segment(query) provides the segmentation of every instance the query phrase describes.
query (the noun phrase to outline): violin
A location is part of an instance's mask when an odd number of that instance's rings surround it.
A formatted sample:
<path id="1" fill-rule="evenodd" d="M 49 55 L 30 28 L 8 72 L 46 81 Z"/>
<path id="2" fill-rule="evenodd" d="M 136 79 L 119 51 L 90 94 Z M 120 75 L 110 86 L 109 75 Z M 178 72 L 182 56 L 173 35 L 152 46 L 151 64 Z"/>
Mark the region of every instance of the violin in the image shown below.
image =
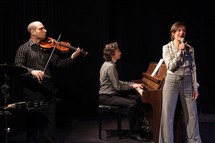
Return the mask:
<path id="1" fill-rule="evenodd" d="M 67 53 L 68 52 L 72 49 L 73 50 L 77 50 L 77 48 L 72 46 L 71 46 L 69 42 L 65 42 L 63 41 L 59 42 L 54 39 L 50 37 L 47 37 L 47 38 L 41 41 L 39 42 L 41 43 L 39 43 L 42 48 L 47 49 L 51 49 L 55 48 L 59 51 L 63 53 Z M 81 54 L 84 54 L 82 55 L 87 56 L 88 54 L 89 53 L 83 50 L 81 50 Z"/>

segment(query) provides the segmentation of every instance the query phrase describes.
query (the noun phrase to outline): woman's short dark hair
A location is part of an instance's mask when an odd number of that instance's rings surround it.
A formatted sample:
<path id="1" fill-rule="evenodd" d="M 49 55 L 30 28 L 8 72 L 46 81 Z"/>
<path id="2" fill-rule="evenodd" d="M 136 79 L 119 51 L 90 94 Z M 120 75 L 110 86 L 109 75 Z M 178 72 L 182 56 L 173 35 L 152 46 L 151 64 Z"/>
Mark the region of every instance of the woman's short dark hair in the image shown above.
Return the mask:
<path id="1" fill-rule="evenodd" d="M 104 49 L 103 52 L 103 57 L 105 61 L 111 61 L 111 58 L 114 54 L 117 48 L 118 49 L 119 49 L 118 44 L 117 42 L 111 42 L 113 43 L 106 44 Z"/>

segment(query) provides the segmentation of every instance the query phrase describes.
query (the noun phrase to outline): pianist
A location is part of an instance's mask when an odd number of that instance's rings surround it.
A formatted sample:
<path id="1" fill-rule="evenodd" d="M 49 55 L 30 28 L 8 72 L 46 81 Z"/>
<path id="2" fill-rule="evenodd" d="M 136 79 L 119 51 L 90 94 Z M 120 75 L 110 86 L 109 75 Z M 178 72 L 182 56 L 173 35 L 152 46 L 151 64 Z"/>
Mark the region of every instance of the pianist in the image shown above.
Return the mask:
<path id="1" fill-rule="evenodd" d="M 141 138 L 140 131 L 141 127 L 140 122 L 141 118 L 140 117 L 140 108 L 142 103 L 140 99 L 139 99 L 137 95 L 127 94 L 126 90 L 130 90 L 136 88 L 142 88 L 142 85 L 140 84 L 129 82 L 124 81 L 120 81 L 118 78 L 118 74 L 117 70 L 115 66 L 116 61 L 121 58 L 121 53 L 117 42 L 113 42 L 113 43 L 106 44 L 103 53 L 104 62 L 100 69 L 100 81 L 99 100 L 100 104 L 111 105 L 115 105 L 128 108 L 129 123 L 130 133 L 130 137 L 134 139 L 142 141 L 143 140 L 147 140 L 142 137 Z"/>

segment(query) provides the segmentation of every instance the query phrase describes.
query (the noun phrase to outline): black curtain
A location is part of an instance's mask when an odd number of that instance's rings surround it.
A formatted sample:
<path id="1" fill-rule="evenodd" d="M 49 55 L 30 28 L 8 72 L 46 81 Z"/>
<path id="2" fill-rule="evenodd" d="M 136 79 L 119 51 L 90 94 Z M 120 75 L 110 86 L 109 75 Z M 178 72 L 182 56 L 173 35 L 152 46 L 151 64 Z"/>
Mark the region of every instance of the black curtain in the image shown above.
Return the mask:
<path id="1" fill-rule="evenodd" d="M 162 46 L 171 40 L 169 34 L 170 26 L 176 21 L 183 21 L 187 23 L 188 27 L 186 41 L 194 46 L 196 55 L 197 71 L 198 80 L 200 84 L 200 98 L 197 102 L 200 111 L 206 113 L 214 113 L 215 109 L 214 105 L 215 97 L 212 91 L 212 84 L 214 80 L 212 73 L 213 60 L 211 51 L 215 48 L 214 39 L 214 30 L 215 20 L 214 16 L 210 15 L 214 9 L 210 3 L 201 2 L 190 3 L 182 1 L 178 4 L 151 1 L 146 3 L 137 1 L 123 0 L 116 1 L 110 0 L 95 0 L 93 1 L 79 0 L 66 1 L 60 0 L 0 0 L 1 35 L 0 64 L 13 64 L 15 54 L 19 46 L 29 38 L 26 28 L 31 21 L 39 20 L 46 26 L 48 36 L 56 39 L 60 34 L 62 35 L 60 41 L 64 41 L 69 42 L 72 46 L 81 48 L 90 53 L 88 57 L 84 57 L 75 64 L 59 74 L 57 79 L 60 88 L 59 97 L 61 100 L 60 105 L 63 110 L 67 109 L 67 116 L 73 116 L 93 114 L 97 113 L 97 104 L 99 80 L 99 68 L 103 62 L 102 53 L 103 48 L 106 43 L 116 41 L 119 43 L 122 53 L 122 57 L 117 63 L 120 79 L 129 81 L 135 79 L 140 79 L 151 61 L 158 62 L 162 55 Z M 17 93 L 20 92 L 19 85 L 15 83 L 9 86 L 14 90 L 11 93 L 11 98 L 16 99 Z M 4 78 L 1 79 L 1 83 L 4 83 Z M 2 77 L 6 74 L 2 73 Z"/>

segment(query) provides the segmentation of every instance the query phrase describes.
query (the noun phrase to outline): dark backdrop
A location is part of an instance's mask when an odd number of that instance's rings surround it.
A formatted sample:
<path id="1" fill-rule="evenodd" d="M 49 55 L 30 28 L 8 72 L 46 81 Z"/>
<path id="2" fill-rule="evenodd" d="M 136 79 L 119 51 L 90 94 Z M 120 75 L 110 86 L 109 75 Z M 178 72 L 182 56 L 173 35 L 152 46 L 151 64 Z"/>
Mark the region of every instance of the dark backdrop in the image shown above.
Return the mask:
<path id="1" fill-rule="evenodd" d="M 214 79 L 213 72 L 213 57 L 215 45 L 214 38 L 215 26 L 214 9 L 210 3 L 195 1 L 191 3 L 176 0 L 175 4 L 170 3 L 150 1 L 146 3 L 144 1 L 112 0 L 73 0 L 69 1 L 59 0 L 0 0 L 1 35 L 0 64 L 13 64 L 15 54 L 19 46 L 29 39 L 26 28 L 31 21 L 40 20 L 45 26 L 49 36 L 56 39 L 62 33 L 61 41 L 65 41 L 76 47 L 79 47 L 90 53 L 88 57 L 82 58 L 75 64 L 58 75 L 58 80 L 60 89 L 58 97 L 62 99 L 59 103 L 60 108 L 59 112 L 68 116 L 87 115 L 96 113 L 98 97 L 98 89 L 99 83 L 98 79 L 100 66 L 103 62 L 102 53 L 103 48 L 106 43 L 116 41 L 119 43 L 122 53 L 122 57 L 117 63 L 120 79 L 129 81 L 133 79 L 138 79 L 142 77 L 142 72 L 146 71 L 150 61 L 158 62 L 162 54 L 162 46 L 171 40 L 169 34 L 170 26 L 176 21 L 184 21 L 188 25 L 186 41 L 195 47 L 198 81 L 201 87 L 199 88 L 200 96 L 198 103 L 199 111 L 206 113 L 215 113 L 213 86 Z M 16 83 L 16 78 L 11 78 L 10 92 L 11 100 L 17 99 L 20 94 L 19 83 Z M 1 77 L 2 85 L 4 82 L 4 73 Z"/>

